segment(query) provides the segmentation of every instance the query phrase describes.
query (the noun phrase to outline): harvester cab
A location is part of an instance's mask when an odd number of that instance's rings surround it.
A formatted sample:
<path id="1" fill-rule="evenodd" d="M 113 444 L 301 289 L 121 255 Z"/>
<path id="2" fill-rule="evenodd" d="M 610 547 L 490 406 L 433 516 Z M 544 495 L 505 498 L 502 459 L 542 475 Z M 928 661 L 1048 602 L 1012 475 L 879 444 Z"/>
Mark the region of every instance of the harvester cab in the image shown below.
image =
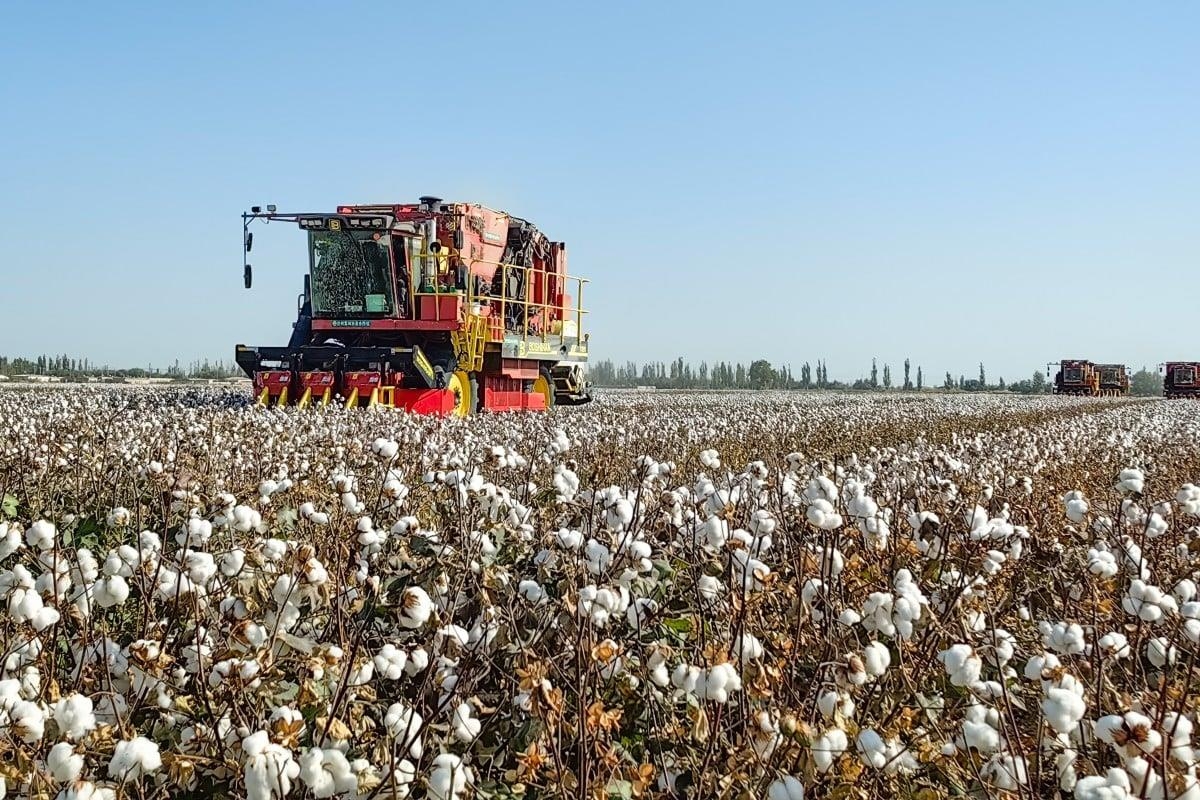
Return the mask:
<path id="1" fill-rule="evenodd" d="M 279 213 L 273 205 L 243 213 L 244 286 L 252 286 L 252 224 L 258 221 L 294 223 L 307 237 L 308 266 L 289 343 L 284 347 L 236 346 L 236 361 L 253 382 L 255 398 L 263 405 L 341 404 L 396 407 L 416 412 L 468 415 L 480 410 L 546 409 L 555 405 L 577 405 L 592 400 L 585 376 L 589 335 L 584 332 L 583 279 L 567 274 L 566 245 L 549 240 L 529 222 L 474 204 L 450 203 L 424 196 L 416 204 L 339 206 L 334 213 Z"/>
<path id="2" fill-rule="evenodd" d="M 1182 398 L 1193 399 L 1200 399 L 1200 362 L 1167 362 L 1160 366 L 1160 371 L 1163 375 L 1163 394 L 1165 398 L 1176 399 Z"/>

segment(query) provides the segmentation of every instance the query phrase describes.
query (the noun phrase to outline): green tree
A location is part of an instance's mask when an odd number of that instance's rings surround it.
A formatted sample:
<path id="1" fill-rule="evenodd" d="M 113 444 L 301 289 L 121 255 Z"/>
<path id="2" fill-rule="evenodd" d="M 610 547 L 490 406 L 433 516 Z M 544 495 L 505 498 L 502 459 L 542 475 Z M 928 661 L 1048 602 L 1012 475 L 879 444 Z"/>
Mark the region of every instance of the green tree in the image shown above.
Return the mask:
<path id="1" fill-rule="evenodd" d="M 750 366 L 748 373 L 748 378 L 750 387 L 759 390 L 771 388 L 776 384 L 778 376 L 776 371 L 767 360 L 760 359 L 753 362 Z"/>
<path id="2" fill-rule="evenodd" d="M 883 384 L 884 388 L 891 388 L 892 384 L 891 376 L 890 371 L 890 365 L 885 364 L 883 371 Z"/>
<path id="3" fill-rule="evenodd" d="M 1031 383 L 1032 393 L 1038 394 L 1045 393 L 1047 388 L 1045 375 L 1040 371 L 1035 371 Z"/>
<path id="4" fill-rule="evenodd" d="M 1149 371 L 1143 366 L 1140 370 L 1132 375 L 1130 389 L 1132 395 L 1144 397 L 1161 395 L 1163 390 L 1163 379 L 1158 373 Z"/>
<path id="5" fill-rule="evenodd" d="M 923 387 L 923 376 L 922 367 L 918 366 L 917 374 L 916 387 L 917 390 L 921 390 Z"/>

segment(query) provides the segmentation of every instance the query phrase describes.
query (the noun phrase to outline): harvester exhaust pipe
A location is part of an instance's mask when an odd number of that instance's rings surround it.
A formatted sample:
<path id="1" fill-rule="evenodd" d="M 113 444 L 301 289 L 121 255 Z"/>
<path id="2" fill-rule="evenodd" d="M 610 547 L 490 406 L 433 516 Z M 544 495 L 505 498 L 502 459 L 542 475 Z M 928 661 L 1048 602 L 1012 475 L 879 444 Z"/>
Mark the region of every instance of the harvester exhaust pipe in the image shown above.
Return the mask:
<path id="1" fill-rule="evenodd" d="M 430 219 L 425 222 L 425 232 L 430 251 L 436 253 L 439 249 L 435 243 L 437 242 L 437 223 L 436 219 Z M 435 212 L 442 201 L 440 198 L 432 196 L 423 196 L 418 199 L 422 210 L 431 214 Z"/>

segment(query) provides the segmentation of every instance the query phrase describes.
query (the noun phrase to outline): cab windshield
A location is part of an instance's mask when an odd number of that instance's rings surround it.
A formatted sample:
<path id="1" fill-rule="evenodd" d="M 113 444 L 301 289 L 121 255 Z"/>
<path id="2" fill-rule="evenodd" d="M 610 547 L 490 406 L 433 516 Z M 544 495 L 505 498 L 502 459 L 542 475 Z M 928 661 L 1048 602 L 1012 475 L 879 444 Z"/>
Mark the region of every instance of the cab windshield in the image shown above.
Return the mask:
<path id="1" fill-rule="evenodd" d="M 391 315 L 393 311 L 393 292 L 390 263 L 390 236 L 368 231 L 313 231 L 309 233 L 312 307 L 314 314 L 372 314 Z"/>

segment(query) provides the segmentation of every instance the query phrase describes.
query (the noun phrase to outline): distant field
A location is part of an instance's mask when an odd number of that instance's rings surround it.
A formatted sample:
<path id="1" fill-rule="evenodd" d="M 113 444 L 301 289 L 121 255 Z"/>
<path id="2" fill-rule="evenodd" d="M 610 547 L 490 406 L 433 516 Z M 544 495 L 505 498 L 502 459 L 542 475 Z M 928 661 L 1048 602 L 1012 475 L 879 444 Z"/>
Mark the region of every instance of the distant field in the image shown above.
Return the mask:
<path id="1" fill-rule="evenodd" d="M 44 386 L 37 391 L 0 385 L 0 650 L 0 739 L 10 797 L 223 797 L 667 797 L 860 798 L 980 796 L 1191 797 L 1200 612 L 1195 576 L 1200 565 L 1200 416 L 1190 402 L 961 395 L 601 391 L 593 405 L 547 413 L 444 420 L 385 411 L 256 409 L 243 388 Z M 1101 795 L 1120 757 L 1143 784 Z"/>

